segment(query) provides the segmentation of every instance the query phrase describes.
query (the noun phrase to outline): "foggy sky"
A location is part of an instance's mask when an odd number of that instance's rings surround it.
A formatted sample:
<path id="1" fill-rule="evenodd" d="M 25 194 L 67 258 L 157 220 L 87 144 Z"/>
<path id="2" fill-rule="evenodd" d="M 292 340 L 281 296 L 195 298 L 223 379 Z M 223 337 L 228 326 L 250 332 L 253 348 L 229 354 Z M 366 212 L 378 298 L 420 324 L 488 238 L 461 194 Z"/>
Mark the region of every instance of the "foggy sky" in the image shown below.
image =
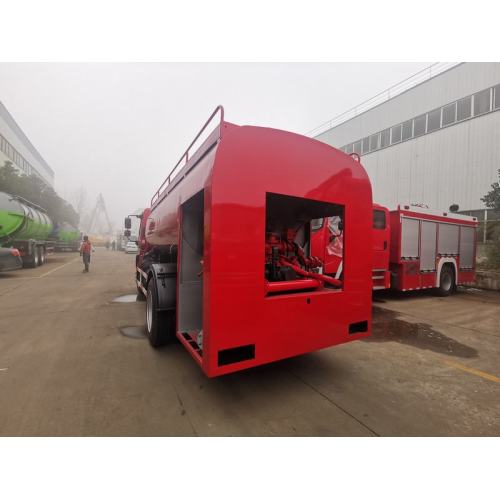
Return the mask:
<path id="1" fill-rule="evenodd" d="M 55 172 L 55 190 L 72 203 L 76 191 L 84 185 L 88 194 L 88 210 L 93 205 L 98 194 L 103 194 L 112 221 L 120 228 L 125 215 L 149 204 L 149 200 L 217 104 L 224 104 L 227 122 L 274 127 L 304 134 L 324 122 L 425 67 L 431 63 L 236 63 L 232 64 L 198 63 L 86 63 L 0 63 L 0 99 L 31 141 Z"/>

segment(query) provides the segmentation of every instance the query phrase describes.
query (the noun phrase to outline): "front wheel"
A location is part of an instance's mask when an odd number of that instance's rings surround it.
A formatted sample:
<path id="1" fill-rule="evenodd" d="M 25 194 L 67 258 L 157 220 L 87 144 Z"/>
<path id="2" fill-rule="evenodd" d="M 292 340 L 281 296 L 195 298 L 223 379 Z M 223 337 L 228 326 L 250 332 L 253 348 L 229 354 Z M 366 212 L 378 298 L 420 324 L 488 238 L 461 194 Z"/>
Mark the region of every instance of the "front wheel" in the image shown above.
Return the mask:
<path id="1" fill-rule="evenodd" d="M 441 269 L 439 286 L 436 291 L 437 295 L 442 296 L 447 296 L 454 292 L 455 288 L 455 276 L 454 269 L 451 265 L 445 264 Z"/>
<path id="2" fill-rule="evenodd" d="M 169 310 L 163 311 L 158 308 L 158 293 L 155 278 L 151 279 L 147 290 L 146 307 L 146 315 L 147 337 L 152 347 L 159 347 L 172 341 L 175 337 L 175 310 Z"/>

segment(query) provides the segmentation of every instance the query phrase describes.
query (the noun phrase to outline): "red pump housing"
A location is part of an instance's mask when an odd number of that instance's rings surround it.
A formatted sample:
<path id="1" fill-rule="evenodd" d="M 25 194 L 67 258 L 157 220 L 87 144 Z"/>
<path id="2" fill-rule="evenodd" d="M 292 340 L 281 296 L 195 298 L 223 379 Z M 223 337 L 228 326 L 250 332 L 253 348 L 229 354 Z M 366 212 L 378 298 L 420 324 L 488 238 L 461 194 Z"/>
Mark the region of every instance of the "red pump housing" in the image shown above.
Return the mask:
<path id="1" fill-rule="evenodd" d="M 148 334 L 153 345 L 163 344 L 166 338 L 177 337 L 206 374 L 211 377 L 290 357 L 369 336 L 371 327 L 372 258 L 366 250 L 366 240 L 371 234 L 372 197 L 369 179 L 361 164 L 342 152 L 313 139 L 285 131 L 252 126 L 238 126 L 224 121 L 223 109 L 219 106 L 204 127 L 220 112 L 221 121 L 192 156 L 188 150 L 155 195 L 141 222 L 137 263 L 137 287 L 147 298 Z M 342 273 L 329 273 L 321 259 L 312 255 L 311 226 L 316 219 L 336 216 L 343 225 Z M 171 299 L 161 297 L 170 286 L 174 290 Z M 169 319 L 158 320 L 167 311 Z"/>

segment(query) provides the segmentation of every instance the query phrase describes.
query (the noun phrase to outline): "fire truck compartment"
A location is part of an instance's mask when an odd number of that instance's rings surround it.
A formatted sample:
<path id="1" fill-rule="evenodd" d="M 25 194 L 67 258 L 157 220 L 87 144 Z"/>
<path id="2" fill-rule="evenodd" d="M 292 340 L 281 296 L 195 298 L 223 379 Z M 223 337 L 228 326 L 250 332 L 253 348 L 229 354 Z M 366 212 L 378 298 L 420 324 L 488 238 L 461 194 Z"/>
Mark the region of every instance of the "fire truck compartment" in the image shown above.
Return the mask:
<path id="1" fill-rule="evenodd" d="M 177 338 L 209 377 L 221 375 L 362 338 L 371 334 L 371 255 L 365 251 L 371 232 L 372 197 L 368 176 L 359 162 L 345 154 L 316 140 L 284 131 L 254 126 L 239 126 L 222 121 L 193 155 L 185 153 L 175 175 L 170 175 L 153 197 L 145 239 L 146 248 L 154 254 L 178 245 Z M 345 270 L 337 277 L 324 273 L 320 260 L 310 254 L 310 220 L 327 217 L 341 218 L 346 228 L 344 252 Z"/>
<path id="2" fill-rule="evenodd" d="M 178 310 L 178 329 L 182 332 L 198 331 L 202 330 L 203 314 L 203 281 L 202 266 L 204 243 L 204 212 L 203 208 L 204 200 L 204 192 L 200 191 L 181 206 L 181 232 L 182 236 L 180 248 L 180 268 Z"/>
<path id="3" fill-rule="evenodd" d="M 267 291 L 269 295 L 275 295 L 281 293 L 296 293 L 304 290 L 319 291 L 325 288 L 339 291 L 343 288 L 341 281 L 336 285 L 331 282 L 318 280 L 320 275 L 316 276 L 311 272 L 301 275 L 296 266 L 306 267 L 313 271 L 319 272 L 324 262 L 317 262 L 311 258 L 311 226 L 313 221 L 324 220 L 335 217 L 343 221 L 344 215 L 344 207 L 340 205 L 308 199 L 272 193 L 266 193 L 266 262 L 264 268 L 265 279 L 273 283 L 284 282 L 281 286 L 276 285 Z M 280 256 L 289 259 L 289 262 L 282 260 Z M 269 255 L 268 248 L 272 247 Z"/>

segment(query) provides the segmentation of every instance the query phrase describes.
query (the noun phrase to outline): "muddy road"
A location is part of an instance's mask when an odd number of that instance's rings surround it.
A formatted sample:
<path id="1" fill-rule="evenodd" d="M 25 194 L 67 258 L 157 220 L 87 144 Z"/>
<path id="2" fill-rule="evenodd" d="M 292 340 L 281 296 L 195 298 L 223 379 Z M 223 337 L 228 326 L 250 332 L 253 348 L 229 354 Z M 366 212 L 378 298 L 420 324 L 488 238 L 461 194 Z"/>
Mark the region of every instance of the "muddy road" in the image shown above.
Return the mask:
<path id="1" fill-rule="evenodd" d="M 214 435 L 389 436 L 500 435 L 500 294 L 465 289 L 450 298 L 438 298 L 428 293 L 401 295 L 385 293 L 376 295 L 374 305 L 374 335 L 370 338 L 209 381 L 178 343 L 156 351 L 150 348 L 144 337 L 144 304 L 127 297 L 136 293 L 132 278 L 134 256 L 100 249 L 93 255 L 90 274 L 83 274 L 79 257 L 73 253 L 52 255 L 45 266 L 34 270 L 25 269 L 0 275 L 0 435 L 155 435 Z"/>

